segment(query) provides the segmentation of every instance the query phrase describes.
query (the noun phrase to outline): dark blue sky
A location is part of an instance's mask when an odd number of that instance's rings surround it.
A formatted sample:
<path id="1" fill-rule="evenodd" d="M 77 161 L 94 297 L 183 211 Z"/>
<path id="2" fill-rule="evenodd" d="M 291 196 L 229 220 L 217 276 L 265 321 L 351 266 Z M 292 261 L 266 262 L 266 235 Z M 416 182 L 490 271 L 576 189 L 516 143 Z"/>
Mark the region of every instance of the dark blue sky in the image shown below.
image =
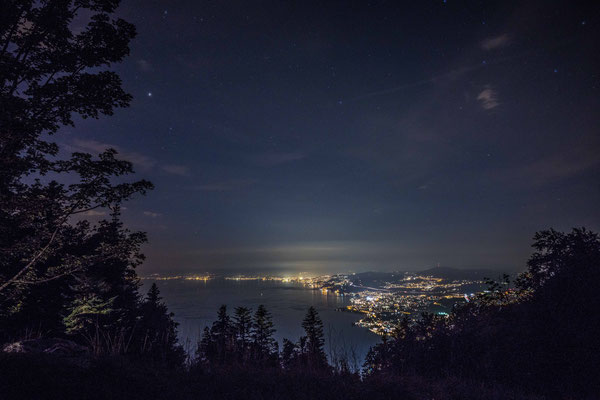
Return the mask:
<path id="1" fill-rule="evenodd" d="M 111 117 L 82 121 L 56 138 L 70 148 L 95 152 L 112 145 L 133 162 L 139 176 L 152 180 L 157 188 L 146 197 L 127 204 L 124 217 L 133 228 L 148 231 L 150 239 L 142 272 L 281 267 L 300 270 L 420 269 L 436 265 L 514 269 L 524 266 L 534 231 L 550 227 L 563 230 L 578 226 L 600 229 L 600 61 L 598 8 L 570 1 L 499 2 L 429 1 L 403 2 L 383 1 L 297 2 L 273 1 L 125 1 L 118 14 L 138 26 L 129 59 L 117 67 L 134 102 Z"/>

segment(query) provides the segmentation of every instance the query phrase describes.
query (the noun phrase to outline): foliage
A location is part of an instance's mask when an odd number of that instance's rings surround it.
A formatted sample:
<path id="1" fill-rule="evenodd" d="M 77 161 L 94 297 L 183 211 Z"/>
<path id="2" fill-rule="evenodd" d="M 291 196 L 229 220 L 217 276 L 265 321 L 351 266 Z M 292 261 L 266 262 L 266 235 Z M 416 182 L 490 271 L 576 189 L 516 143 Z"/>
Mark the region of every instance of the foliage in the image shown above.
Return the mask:
<path id="1" fill-rule="evenodd" d="M 111 305 L 115 298 L 111 299 L 107 302 L 103 302 L 98 297 L 94 296 L 93 297 L 84 299 L 78 299 L 73 302 L 71 313 L 65 317 L 66 332 L 71 334 L 89 330 L 95 327 L 100 316 L 109 314 L 112 312 Z"/>
<path id="2" fill-rule="evenodd" d="M 69 156 L 49 139 L 64 126 L 73 126 L 77 118 L 97 118 L 102 115 L 112 115 L 116 108 L 128 106 L 132 97 L 122 89 L 120 77 L 109 68 L 129 54 L 129 42 L 135 35 L 135 26 L 113 15 L 120 0 L 70 0 L 52 1 L 10 0 L 2 3 L 0 18 L 0 342 L 21 337 L 35 331 L 38 336 L 69 336 L 89 346 L 96 355 L 131 353 L 165 361 L 176 359 L 181 363 L 182 351 L 176 344 L 176 325 L 153 286 L 147 300 L 140 299 L 135 269 L 144 259 L 139 247 L 146 241 L 145 233 L 128 231 L 120 220 L 121 204 L 136 194 L 145 194 L 153 185 L 145 180 L 125 182 L 123 176 L 133 173 L 132 163 L 119 159 L 116 150 L 109 149 L 97 155 L 75 152 Z M 87 218 L 94 209 L 96 214 L 110 213 L 110 218 L 92 224 Z"/>
<path id="3" fill-rule="evenodd" d="M 137 282 L 131 280 L 131 269 L 142 260 L 138 247 L 145 239 L 144 234 L 127 232 L 118 221 L 119 205 L 137 193 L 144 193 L 153 186 L 144 180 L 131 183 L 115 182 L 116 178 L 133 172 L 131 163 L 118 159 L 115 151 L 110 149 L 93 158 L 90 154 L 74 153 L 67 159 L 48 138 L 65 125 L 73 125 L 74 116 L 96 118 L 102 114 L 111 115 L 116 107 L 127 106 L 132 97 L 122 90 L 120 78 L 107 68 L 128 54 L 130 41 L 136 33 L 132 24 L 110 17 L 120 1 L 112 0 L 70 1 L 51 1 L 14 0 L 3 3 L 0 21 L 0 318 L 10 322 L 11 329 L 0 335 L 17 335 L 19 330 L 32 328 L 21 324 L 32 313 L 40 318 L 33 320 L 39 330 L 46 333 L 59 334 L 63 328 L 61 321 L 69 312 L 71 302 L 92 297 L 83 287 L 89 284 L 91 274 L 95 283 L 110 285 L 115 279 L 114 274 L 123 273 L 123 279 L 129 279 L 129 289 L 117 290 L 135 293 Z M 112 221 L 104 221 L 95 227 L 85 220 L 86 213 L 99 208 L 107 208 L 113 211 Z M 45 298 L 51 298 L 49 305 L 42 305 Z M 59 291 L 62 296 L 48 296 Z M 111 276 L 101 277 L 104 272 Z"/>
<path id="4" fill-rule="evenodd" d="M 219 308 L 216 320 L 210 329 L 205 328 L 197 347 L 196 356 L 196 365 L 206 369 L 241 368 L 250 366 L 263 368 L 279 366 L 277 344 L 273 337 L 274 330 L 270 314 L 263 305 L 258 306 L 256 313 L 251 317 L 251 310 L 245 307 L 236 307 L 233 323 L 227 313 L 227 309 L 225 305 Z"/>
<path id="5" fill-rule="evenodd" d="M 392 337 L 371 349 L 365 363 L 365 374 L 370 377 L 386 378 L 415 375 L 436 379 L 453 376 L 463 379 L 508 385 L 529 391 L 557 396 L 587 395 L 600 392 L 597 360 L 594 355 L 600 351 L 597 338 L 600 334 L 600 324 L 597 311 L 600 305 L 596 287 L 600 274 L 600 241 L 597 234 L 580 228 L 566 234 L 551 230 L 538 232 L 534 238 L 534 253 L 528 261 L 528 269 L 517 277 L 515 289 L 510 289 L 510 280 L 505 276 L 503 282 L 491 282 L 490 290 L 470 303 L 456 309 L 448 319 L 427 314 L 411 326 L 406 319 L 395 331 Z"/>
<path id="6" fill-rule="evenodd" d="M 298 342 L 294 344 L 288 340 L 284 340 L 282 359 L 285 366 L 289 369 L 299 369 L 324 372 L 330 369 L 324 349 L 324 337 L 323 324 L 315 308 L 311 306 L 302 322 L 302 326 L 306 334 L 300 337 Z"/>
<path id="7" fill-rule="evenodd" d="M 263 305 L 259 305 L 254 315 L 251 331 L 252 349 L 251 355 L 253 360 L 260 365 L 267 366 L 278 365 L 278 345 L 273 336 L 275 332 L 274 326 L 271 315 Z"/>
<path id="8" fill-rule="evenodd" d="M 157 361 L 178 367 L 182 366 L 185 356 L 182 348 L 177 341 L 177 323 L 173 320 L 174 314 L 168 311 L 167 306 L 161 301 L 160 292 L 156 283 L 152 283 L 145 300 L 141 305 L 139 321 L 136 328 L 139 333 L 136 336 L 138 343 L 136 343 L 141 354 L 148 356 Z"/>

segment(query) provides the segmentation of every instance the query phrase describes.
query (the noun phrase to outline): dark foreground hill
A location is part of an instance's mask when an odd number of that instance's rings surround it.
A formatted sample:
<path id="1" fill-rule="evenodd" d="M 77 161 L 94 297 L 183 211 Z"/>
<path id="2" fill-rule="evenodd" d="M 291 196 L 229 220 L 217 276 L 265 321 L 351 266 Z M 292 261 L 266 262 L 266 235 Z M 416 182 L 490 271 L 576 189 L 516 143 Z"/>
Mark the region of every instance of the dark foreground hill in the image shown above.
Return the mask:
<path id="1" fill-rule="evenodd" d="M 520 394 L 508 387 L 463 381 L 451 378 L 434 381 L 428 381 L 418 377 L 405 377 L 392 380 L 372 379 L 362 380 L 355 374 L 324 374 L 307 371 L 287 372 L 276 369 L 252 370 L 233 370 L 209 373 L 203 373 L 196 370 L 168 369 L 124 358 L 113 358 L 84 362 L 58 356 L 2 355 L 0 359 L 0 399 L 5 400 L 59 400 L 85 400 L 214 399 L 277 400 L 336 399 L 362 399 L 377 400 L 382 399 L 409 400 L 432 399 L 442 400 L 459 399 L 542 399 L 535 396 Z"/>

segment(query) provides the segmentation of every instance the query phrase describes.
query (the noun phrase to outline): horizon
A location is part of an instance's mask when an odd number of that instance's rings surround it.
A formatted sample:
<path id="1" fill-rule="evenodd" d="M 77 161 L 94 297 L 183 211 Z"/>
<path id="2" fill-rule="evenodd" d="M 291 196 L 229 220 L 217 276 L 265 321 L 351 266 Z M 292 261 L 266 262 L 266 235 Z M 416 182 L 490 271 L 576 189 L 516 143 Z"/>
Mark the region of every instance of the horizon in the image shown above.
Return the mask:
<path id="1" fill-rule="evenodd" d="M 435 266 L 419 269 L 396 269 L 388 270 L 368 269 L 368 268 L 357 270 L 348 269 L 330 270 L 302 270 L 279 268 L 275 267 L 258 269 L 221 268 L 207 269 L 192 269 L 180 270 L 158 271 L 154 272 L 150 271 L 139 273 L 140 278 L 150 280 L 154 277 L 182 277 L 205 276 L 209 279 L 223 277 L 300 277 L 298 276 L 312 277 L 340 275 L 356 275 L 372 273 L 398 274 L 443 271 L 455 271 L 479 273 L 486 272 L 497 274 L 509 273 L 513 275 L 525 271 L 525 268 L 519 269 L 465 268 L 446 266 Z"/>

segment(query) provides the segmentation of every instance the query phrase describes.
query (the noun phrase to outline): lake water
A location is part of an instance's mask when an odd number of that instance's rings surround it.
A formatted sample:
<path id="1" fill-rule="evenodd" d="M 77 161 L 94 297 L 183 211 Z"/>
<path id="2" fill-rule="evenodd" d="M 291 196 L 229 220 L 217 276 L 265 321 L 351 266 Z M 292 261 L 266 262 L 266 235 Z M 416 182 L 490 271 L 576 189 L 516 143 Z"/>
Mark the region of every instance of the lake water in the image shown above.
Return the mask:
<path id="1" fill-rule="evenodd" d="M 370 346 L 380 342 L 381 338 L 366 329 L 351 325 L 361 317 L 357 314 L 337 311 L 335 309 L 349 304 L 349 298 L 331 293 L 326 293 L 294 283 L 252 280 L 240 281 L 217 278 L 206 281 L 176 280 L 164 280 L 156 281 L 162 296 L 170 311 L 175 312 L 175 320 L 180 324 L 178 329 L 180 341 L 188 351 L 193 351 L 198 338 L 205 326 L 211 326 L 216 317 L 217 311 L 222 304 L 227 304 L 230 316 L 236 306 L 245 306 L 254 310 L 262 303 L 272 315 L 276 330 L 275 337 L 281 345 L 282 339 L 286 338 L 295 342 L 303 333 L 301 323 L 309 306 L 314 306 L 323 320 L 326 339 L 326 351 L 330 355 L 335 351 L 339 353 L 345 352 L 349 354 L 354 350 L 355 358 L 361 365 Z M 146 291 L 154 280 L 143 280 L 142 292 Z"/>

